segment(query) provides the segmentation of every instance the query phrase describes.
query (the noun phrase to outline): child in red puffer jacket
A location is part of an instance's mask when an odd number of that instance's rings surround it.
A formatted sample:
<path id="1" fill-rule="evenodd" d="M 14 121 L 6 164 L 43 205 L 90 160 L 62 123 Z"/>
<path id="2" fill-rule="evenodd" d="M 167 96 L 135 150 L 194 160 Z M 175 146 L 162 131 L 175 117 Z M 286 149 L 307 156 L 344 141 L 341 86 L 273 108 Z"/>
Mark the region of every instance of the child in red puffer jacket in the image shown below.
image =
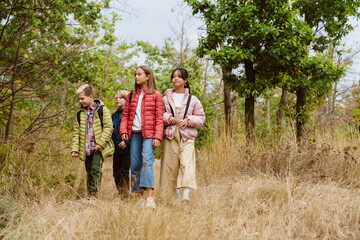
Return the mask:
<path id="1" fill-rule="evenodd" d="M 130 149 L 131 161 L 131 186 L 132 192 L 140 193 L 140 197 L 139 202 L 140 206 L 155 208 L 155 202 L 153 197 L 154 185 L 154 174 L 153 170 L 154 148 L 160 145 L 163 134 L 163 105 L 162 96 L 160 92 L 156 90 L 156 86 L 153 71 L 149 66 L 140 66 L 136 69 L 135 76 L 135 89 L 128 95 L 122 117 L 120 128 L 120 135 L 124 141 L 130 139 L 131 151 Z M 146 201 L 143 197 L 145 189 L 149 193 Z"/>

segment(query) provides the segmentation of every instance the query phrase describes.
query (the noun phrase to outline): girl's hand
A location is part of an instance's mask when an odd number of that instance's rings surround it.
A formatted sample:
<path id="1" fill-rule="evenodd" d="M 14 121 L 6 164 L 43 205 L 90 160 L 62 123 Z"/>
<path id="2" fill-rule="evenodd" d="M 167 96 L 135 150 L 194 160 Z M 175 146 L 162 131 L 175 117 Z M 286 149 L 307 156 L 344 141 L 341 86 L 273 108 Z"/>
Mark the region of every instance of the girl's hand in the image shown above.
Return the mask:
<path id="1" fill-rule="evenodd" d="M 127 145 L 126 144 L 123 140 L 122 142 L 117 145 L 122 149 L 125 149 Z"/>
<path id="2" fill-rule="evenodd" d="M 153 148 L 160 146 L 160 140 L 156 139 L 153 139 L 153 140 L 152 144 Z"/>
<path id="3" fill-rule="evenodd" d="M 99 145 L 96 145 L 95 148 L 95 150 L 100 152 L 104 149 Z"/>
<path id="4" fill-rule="evenodd" d="M 72 151 L 71 156 L 75 158 L 78 157 L 79 157 L 79 153 L 75 152 L 73 152 Z"/>
<path id="5" fill-rule="evenodd" d="M 128 134 L 122 134 L 121 138 L 122 138 L 123 141 L 127 141 L 128 139 Z"/>
<path id="6" fill-rule="evenodd" d="M 178 123 L 177 123 L 180 128 L 184 128 L 188 126 L 188 121 L 185 117 L 185 119 L 178 121 Z"/>
<path id="7" fill-rule="evenodd" d="M 169 123 L 172 125 L 174 125 L 178 122 L 177 121 L 174 117 L 170 117 L 169 119 Z"/>

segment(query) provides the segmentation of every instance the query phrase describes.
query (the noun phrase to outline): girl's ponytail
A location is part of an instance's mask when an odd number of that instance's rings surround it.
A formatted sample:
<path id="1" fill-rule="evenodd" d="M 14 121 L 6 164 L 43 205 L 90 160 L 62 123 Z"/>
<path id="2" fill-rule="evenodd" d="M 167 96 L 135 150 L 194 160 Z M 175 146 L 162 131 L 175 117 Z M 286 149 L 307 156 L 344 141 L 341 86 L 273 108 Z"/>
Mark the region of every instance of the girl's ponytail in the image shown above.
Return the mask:
<path id="1" fill-rule="evenodd" d="M 190 93 L 190 89 L 189 80 L 185 83 L 184 88 L 188 88 L 189 90 L 189 95 Z"/>

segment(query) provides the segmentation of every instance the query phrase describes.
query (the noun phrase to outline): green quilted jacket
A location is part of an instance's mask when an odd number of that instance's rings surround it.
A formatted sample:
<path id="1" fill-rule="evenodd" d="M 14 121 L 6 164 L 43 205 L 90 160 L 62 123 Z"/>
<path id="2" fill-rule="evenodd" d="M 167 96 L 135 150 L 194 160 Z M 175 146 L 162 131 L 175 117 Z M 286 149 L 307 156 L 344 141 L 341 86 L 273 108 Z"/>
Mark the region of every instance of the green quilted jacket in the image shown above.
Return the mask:
<path id="1" fill-rule="evenodd" d="M 114 145 L 111 138 L 113 129 L 113 125 L 110 112 L 105 106 L 103 108 L 103 128 L 101 128 L 101 123 L 100 119 L 98 115 L 97 108 L 94 114 L 93 126 L 94 130 L 95 143 L 99 145 L 103 148 L 102 153 L 103 158 L 109 157 L 109 156 L 113 155 L 114 151 Z M 81 107 L 80 120 L 80 125 L 76 118 L 73 127 L 73 134 L 72 138 L 71 151 L 79 153 L 79 158 L 84 161 L 86 158 L 85 145 L 86 123 L 86 115 L 85 110 Z M 94 100 L 99 106 L 104 105 L 101 100 Z"/>

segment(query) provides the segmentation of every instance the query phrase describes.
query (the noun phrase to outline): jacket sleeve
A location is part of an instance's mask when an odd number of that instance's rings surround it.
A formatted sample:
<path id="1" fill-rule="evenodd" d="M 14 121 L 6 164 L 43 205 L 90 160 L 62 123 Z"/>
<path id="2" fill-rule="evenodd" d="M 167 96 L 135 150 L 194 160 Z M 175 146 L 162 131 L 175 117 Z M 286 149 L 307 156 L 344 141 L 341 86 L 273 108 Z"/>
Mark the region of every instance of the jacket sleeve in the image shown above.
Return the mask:
<path id="1" fill-rule="evenodd" d="M 166 108 L 166 104 L 169 104 L 166 96 L 164 96 L 163 101 L 163 122 L 164 126 L 170 125 L 169 120 L 169 119 L 172 115 L 171 113 L 167 112 L 168 109 Z"/>
<path id="2" fill-rule="evenodd" d="M 74 152 L 79 153 L 80 141 L 80 127 L 78 122 L 76 118 L 73 124 L 73 130 L 72 139 L 71 148 L 71 152 Z"/>
<path id="3" fill-rule="evenodd" d="M 111 139 L 112 134 L 113 130 L 113 126 L 112 122 L 111 115 L 110 111 L 104 106 L 103 109 L 103 126 L 102 133 L 99 139 L 96 139 L 96 144 L 97 144 L 104 148 L 106 147 L 106 143 L 108 143 Z"/>
<path id="4" fill-rule="evenodd" d="M 200 101 L 200 100 L 193 96 L 192 98 L 194 98 L 194 105 L 192 113 L 187 115 L 188 122 L 188 126 L 190 127 L 197 128 L 202 127 L 206 119 L 203 107 Z"/>
<path id="5" fill-rule="evenodd" d="M 115 124 L 116 118 L 115 119 L 115 114 L 114 112 L 111 116 L 112 121 L 113 125 L 112 139 L 114 143 L 115 144 L 116 144 L 117 136 L 115 130 L 115 126 L 116 128 Z"/>
<path id="6" fill-rule="evenodd" d="M 130 106 L 129 99 L 131 92 L 130 92 L 127 97 L 125 104 L 125 105 L 122 116 L 119 130 L 120 134 L 120 137 L 123 134 L 129 134 L 127 130 L 128 121 L 129 117 L 129 112 Z"/>
<path id="7" fill-rule="evenodd" d="M 157 139 L 161 141 L 163 136 L 164 125 L 163 120 L 163 99 L 161 93 L 158 91 L 156 91 L 155 94 L 155 133 L 153 138 Z"/>

